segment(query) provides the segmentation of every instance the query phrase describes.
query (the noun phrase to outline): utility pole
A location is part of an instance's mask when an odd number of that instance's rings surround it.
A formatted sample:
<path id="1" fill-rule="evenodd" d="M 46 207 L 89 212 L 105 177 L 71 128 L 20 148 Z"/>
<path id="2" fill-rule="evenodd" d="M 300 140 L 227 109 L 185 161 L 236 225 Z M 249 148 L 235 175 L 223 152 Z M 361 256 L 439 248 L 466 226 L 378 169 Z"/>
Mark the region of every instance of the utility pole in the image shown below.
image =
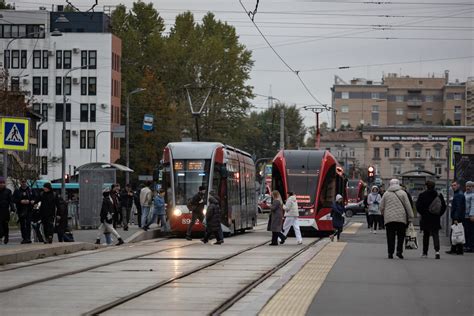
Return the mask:
<path id="1" fill-rule="evenodd" d="M 280 150 L 284 150 L 285 146 L 284 137 L 284 128 L 285 116 L 284 107 L 282 106 L 280 110 Z"/>
<path id="2" fill-rule="evenodd" d="M 126 165 L 129 169 L 130 165 L 130 146 L 129 142 L 130 136 L 130 118 L 129 120 L 130 114 L 130 96 L 134 94 L 139 93 L 146 90 L 145 88 L 137 88 L 132 91 L 127 95 L 126 106 L 126 131 L 125 129 L 126 135 Z M 129 185 L 130 177 L 130 173 L 126 171 L 125 176 L 125 183 Z M 97 149 L 96 151 L 96 163 L 97 161 Z M 97 141 L 96 143 L 96 148 L 97 146 Z"/>
<path id="3" fill-rule="evenodd" d="M 315 145 L 316 149 L 319 150 L 320 146 L 320 137 L 319 118 L 319 114 L 326 110 L 326 104 L 323 104 L 319 106 L 304 106 L 303 109 L 310 111 L 311 111 L 316 114 L 316 126 Z"/>

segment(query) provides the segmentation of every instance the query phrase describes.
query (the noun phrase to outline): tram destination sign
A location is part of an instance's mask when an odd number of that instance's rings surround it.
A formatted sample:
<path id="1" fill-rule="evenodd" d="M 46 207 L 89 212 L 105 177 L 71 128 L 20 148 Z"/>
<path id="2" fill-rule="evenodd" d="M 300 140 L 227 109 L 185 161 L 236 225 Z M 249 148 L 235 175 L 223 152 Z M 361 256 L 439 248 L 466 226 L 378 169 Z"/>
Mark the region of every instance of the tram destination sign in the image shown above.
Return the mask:
<path id="1" fill-rule="evenodd" d="M 449 136 L 441 135 L 373 135 L 372 138 L 373 141 L 387 141 L 392 142 L 396 141 L 405 142 L 445 142 L 448 140 Z"/>

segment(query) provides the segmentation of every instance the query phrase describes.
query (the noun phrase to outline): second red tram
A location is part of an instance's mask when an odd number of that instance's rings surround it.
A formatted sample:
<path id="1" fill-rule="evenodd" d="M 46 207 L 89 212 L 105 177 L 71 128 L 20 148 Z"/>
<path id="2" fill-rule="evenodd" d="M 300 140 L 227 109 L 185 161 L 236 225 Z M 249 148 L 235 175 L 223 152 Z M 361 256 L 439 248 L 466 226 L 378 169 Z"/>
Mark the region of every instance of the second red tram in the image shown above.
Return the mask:
<path id="1" fill-rule="evenodd" d="M 347 202 L 350 204 L 356 204 L 364 200 L 366 194 L 367 186 L 365 182 L 361 180 L 357 179 L 352 179 L 347 181 Z"/>
<path id="2" fill-rule="evenodd" d="M 255 167 L 251 156 L 247 153 L 237 149 L 220 143 L 200 142 L 181 142 L 177 143 L 169 143 L 164 150 L 162 170 L 162 188 L 166 191 L 167 211 L 171 226 L 171 230 L 176 233 L 185 233 L 191 220 L 191 215 L 187 207 L 187 201 L 198 192 L 200 186 L 206 186 L 205 202 L 211 189 L 219 195 L 222 216 L 221 220 L 223 232 L 233 234 L 237 231 L 241 231 L 252 228 L 256 225 L 257 215 L 257 205 L 255 181 Z M 204 232 L 204 225 L 198 222 L 193 228 L 193 232 Z"/>
<path id="3" fill-rule="evenodd" d="M 299 217 L 298 222 L 302 232 L 315 231 L 329 232 L 333 230 L 331 215 L 331 207 L 337 194 L 345 195 L 346 179 L 344 175 L 343 170 L 333 155 L 328 150 L 281 150 L 276 156 L 273 161 L 272 170 L 272 185 L 274 190 L 278 190 L 285 201 L 287 197 L 287 192 L 294 192 L 298 201 L 299 211 Z"/>

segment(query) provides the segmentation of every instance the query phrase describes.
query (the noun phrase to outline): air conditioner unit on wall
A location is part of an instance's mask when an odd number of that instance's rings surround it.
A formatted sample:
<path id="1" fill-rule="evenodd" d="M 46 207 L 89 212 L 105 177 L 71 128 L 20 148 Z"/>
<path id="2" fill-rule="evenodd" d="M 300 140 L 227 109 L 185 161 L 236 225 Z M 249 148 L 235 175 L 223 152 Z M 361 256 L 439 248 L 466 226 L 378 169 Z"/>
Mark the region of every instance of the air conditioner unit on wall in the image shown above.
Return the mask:
<path id="1" fill-rule="evenodd" d="M 73 48 L 73 53 L 75 54 L 79 54 L 80 53 L 80 49 L 78 48 Z"/>
<path id="2" fill-rule="evenodd" d="M 76 85 L 80 83 L 80 82 L 79 78 L 73 78 L 72 81 L 74 85 Z"/>
<path id="3" fill-rule="evenodd" d="M 78 131 L 76 130 L 72 130 L 72 135 L 74 136 L 78 136 Z"/>
<path id="4" fill-rule="evenodd" d="M 107 104 L 103 103 L 102 102 L 101 107 L 102 109 L 106 109 L 107 108 Z"/>

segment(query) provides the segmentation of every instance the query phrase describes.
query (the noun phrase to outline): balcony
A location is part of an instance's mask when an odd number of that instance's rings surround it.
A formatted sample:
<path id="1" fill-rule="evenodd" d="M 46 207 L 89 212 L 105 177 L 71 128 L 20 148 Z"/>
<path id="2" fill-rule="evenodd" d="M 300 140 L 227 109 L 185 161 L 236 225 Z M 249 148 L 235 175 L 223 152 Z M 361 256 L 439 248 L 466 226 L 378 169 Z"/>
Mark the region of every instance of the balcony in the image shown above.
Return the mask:
<path id="1" fill-rule="evenodd" d="M 422 100 L 418 99 L 410 99 L 412 100 L 407 100 L 407 105 L 411 107 L 421 107 L 422 105 Z"/>
<path id="2" fill-rule="evenodd" d="M 408 112 L 407 115 L 407 119 L 413 121 L 417 121 L 421 120 L 421 115 L 420 113 L 412 112 Z"/>

